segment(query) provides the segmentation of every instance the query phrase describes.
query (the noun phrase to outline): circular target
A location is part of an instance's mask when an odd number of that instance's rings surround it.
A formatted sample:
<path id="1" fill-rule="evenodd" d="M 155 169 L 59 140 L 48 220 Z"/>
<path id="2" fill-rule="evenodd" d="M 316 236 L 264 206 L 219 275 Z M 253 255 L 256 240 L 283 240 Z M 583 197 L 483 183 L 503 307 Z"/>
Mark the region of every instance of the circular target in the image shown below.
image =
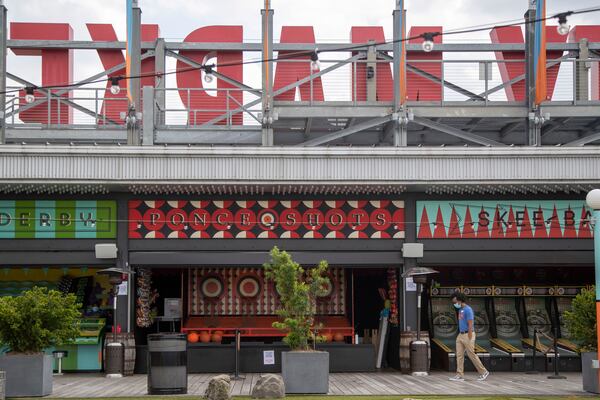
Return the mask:
<path id="1" fill-rule="evenodd" d="M 246 276 L 239 279 L 238 284 L 238 292 L 240 296 L 247 299 L 256 297 L 260 293 L 261 285 L 259 281 L 256 277 L 252 276 Z"/>
<path id="2" fill-rule="evenodd" d="M 331 281 L 331 277 L 329 277 L 329 279 L 325 282 L 324 283 L 321 288 L 322 290 L 318 295 L 319 298 L 326 298 L 331 296 L 333 292 L 333 285 Z"/>
<path id="3" fill-rule="evenodd" d="M 215 277 L 208 277 L 201 283 L 201 292 L 204 297 L 211 299 L 215 299 L 220 297 L 224 293 L 224 288 L 223 284 L 221 280 Z"/>
<path id="4" fill-rule="evenodd" d="M 438 313 L 433 319 L 433 325 L 436 329 L 436 335 L 443 337 L 449 337 L 454 336 L 456 330 L 456 326 L 455 317 L 454 313 L 449 311 L 444 311 Z"/>
<path id="5" fill-rule="evenodd" d="M 508 312 L 498 311 L 496 318 L 496 324 L 498 332 L 504 336 L 512 336 L 518 333 L 520 328 L 518 324 L 518 318 L 514 315 Z"/>
<path id="6" fill-rule="evenodd" d="M 270 209 L 265 209 L 260 212 L 258 216 L 258 220 L 260 227 L 264 230 L 270 230 L 275 228 L 277 224 L 277 214 L 274 210 Z"/>

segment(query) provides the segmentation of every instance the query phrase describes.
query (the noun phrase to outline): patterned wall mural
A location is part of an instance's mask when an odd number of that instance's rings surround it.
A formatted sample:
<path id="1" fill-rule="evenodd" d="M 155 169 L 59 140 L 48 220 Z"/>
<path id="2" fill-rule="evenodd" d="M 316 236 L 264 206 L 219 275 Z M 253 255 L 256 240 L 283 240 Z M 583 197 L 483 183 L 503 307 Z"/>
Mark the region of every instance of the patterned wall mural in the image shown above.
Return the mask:
<path id="1" fill-rule="evenodd" d="M 179 200 L 167 201 L 163 200 L 149 201 L 134 200 L 129 202 L 129 237 L 133 239 L 140 238 L 157 239 L 161 238 L 178 239 L 227 239 L 231 238 L 246 239 L 250 238 L 271 239 L 277 238 L 300 239 L 359 239 L 363 238 L 382 239 L 404 239 L 404 202 L 400 200 L 253 200 L 244 201 L 222 200 L 201 200 L 193 201 Z"/>
<path id="2" fill-rule="evenodd" d="M 281 306 L 273 283 L 265 280 L 263 268 L 191 268 L 189 272 L 189 305 L 190 314 L 196 316 L 238 316 L 261 315 L 275 315 L 276 310 Z M 346 290 L 345 283 L 345 272 L 343 268 L 329 268 L 329 276 L 331 284 L 327 289 L 326 294 L 317 300 L 317 315 L 344 315 Z"/>

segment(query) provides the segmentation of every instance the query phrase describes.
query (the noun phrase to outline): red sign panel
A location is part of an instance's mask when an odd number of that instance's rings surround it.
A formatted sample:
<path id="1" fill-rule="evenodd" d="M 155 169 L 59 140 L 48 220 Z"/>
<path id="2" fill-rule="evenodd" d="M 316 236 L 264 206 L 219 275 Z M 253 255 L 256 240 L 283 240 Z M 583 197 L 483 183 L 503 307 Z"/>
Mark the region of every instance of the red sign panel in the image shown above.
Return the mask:
<path id="1" fill-rule="evenodd" d="M 359 239 L 363 238 L 382 239 L 404 239 L 404 202 L 400 200 L 189 200 L 155 200 L 151 201 L 134 200 L 129 202 L 129 238 L 136 239 L 144 238 L 153 239 L 167 238 L 174 239 L 248 239 L 252 238 L 267 239 Z"/>

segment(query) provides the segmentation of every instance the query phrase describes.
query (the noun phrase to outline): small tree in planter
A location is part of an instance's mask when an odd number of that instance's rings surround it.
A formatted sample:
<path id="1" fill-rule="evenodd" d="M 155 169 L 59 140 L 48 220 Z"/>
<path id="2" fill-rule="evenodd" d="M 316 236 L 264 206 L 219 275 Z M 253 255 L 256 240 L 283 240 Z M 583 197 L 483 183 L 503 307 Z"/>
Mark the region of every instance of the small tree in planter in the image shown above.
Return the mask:
<path id="1" fill-rule="evenodd" d="M 566 311 L 564 315 L 565 322 L 569 326 L 569 330 L 572 338 L 579 343 L 582 362 L 582 369 L 584 390 L 594 393 L 600 393 L 598 385 L 598 371 L 591 368 L 592 359 L 597 359 L 597 332 L 595 288 L 585 289 L 573 299 L 571 311 Z"/>
<path id="2" fill-rule="evenodd" d="M 80 316 L 79 306 L 76 302 L 76 297 L 72 294 L 65 295 L 58 291 L 37 287 L 24 292 L 21 296 L 0 298 L 0 342 L 9 347 L 9 353 L 0 357 L 0 370 L 7 370 L 6 387 L 6 396 L 43 396 L 51 393 L 52 385 L 52 357 L 43 353 L 45 349 L 72 341 L 79 335 L 78 320 Z"/>
<path id="3" fill-rule="evenodd" d="M 277 311 L 282 321 L 273 323 L 273 327 L 283 330 L 287 332 L 284 342 L 289 345 L 291 352 L 282 352 L 282 373 L 286 388 L 286 393 L 328 393 L 329 353 L 311 351 L 310 340 L 316 340 L 313 334 L 313 328 L 317 297 L 325 291 L 325 287 L 329 282 L 329 278 L 325 276 L 328 266 L 327 261 L 321 261 L 317 266 L 306 271 L 297 263 L 293 261 L 289 254 L 275 247 L 270 252 L 271 262 L 264 264 L 266 278 L 275 282 L 276 289 L 280 297 L 281 309 Z"/>

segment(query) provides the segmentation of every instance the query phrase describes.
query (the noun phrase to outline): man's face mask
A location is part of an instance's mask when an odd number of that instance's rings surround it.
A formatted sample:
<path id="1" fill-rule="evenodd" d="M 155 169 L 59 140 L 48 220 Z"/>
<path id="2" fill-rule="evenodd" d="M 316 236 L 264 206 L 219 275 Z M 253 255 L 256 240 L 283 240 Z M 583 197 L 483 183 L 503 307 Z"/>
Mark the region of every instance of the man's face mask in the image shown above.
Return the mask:
<path id="1" fill-rule="evenodd" d="M 456 309 L 460 309 L 461 308 L 461 304 L 459 303 L 453 303 L 453 305 Z"/>

